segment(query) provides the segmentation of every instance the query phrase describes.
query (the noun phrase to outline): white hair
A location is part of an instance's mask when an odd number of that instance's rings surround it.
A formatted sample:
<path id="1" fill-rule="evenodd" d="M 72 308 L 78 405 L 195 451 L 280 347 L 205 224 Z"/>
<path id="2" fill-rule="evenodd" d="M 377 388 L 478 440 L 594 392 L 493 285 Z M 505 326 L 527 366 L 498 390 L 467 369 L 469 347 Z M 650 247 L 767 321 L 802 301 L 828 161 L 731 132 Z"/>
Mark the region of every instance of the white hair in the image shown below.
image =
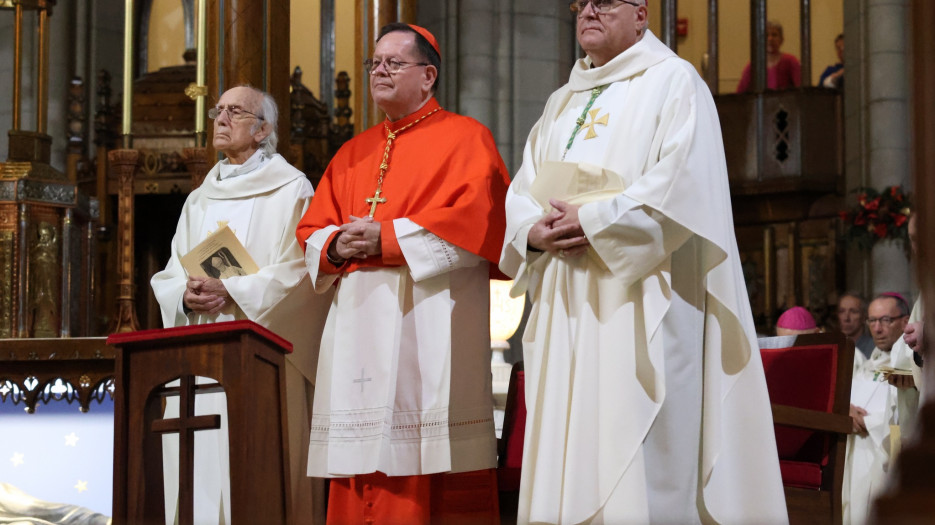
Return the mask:
<path id="1" fill-rule="evenodd" d="M 250 133 L 255 133 L 265 124 L 270 124 L 270 131 L 266 138 L 261 141 L 259 149 L 263 150 L 267 156 L 272 157 L 276 152 L 276 147 L 279 143 L 279 135 L 276 134 L 276 127 L 279 123 L 279 110 L 276 105 L 276 101 L 270 93 L 254 88 L 253 89 L 263 97 L 260 107 L 259 116 L 264 120 L 257 120 L 250 129 Z"/>
<path id="2" fill-rule="evenodd" d="M 264 124 L 268 124 L 272 127 L 269 135 L 259 143 L 259 149 L 263 150 L 267 156 L 271 156 L 277 152 L 278 140 L 277 128 L 278 124 L 278 108 L 275 99 L 269 93 L 248 85 L 243 85 L 239 87 L 246 87 L 252 90 L 261 96 L 261 102 L 259 110 L 257 113 L 258 119 L 251 128 L 250 133 L 256 133 Z"/>

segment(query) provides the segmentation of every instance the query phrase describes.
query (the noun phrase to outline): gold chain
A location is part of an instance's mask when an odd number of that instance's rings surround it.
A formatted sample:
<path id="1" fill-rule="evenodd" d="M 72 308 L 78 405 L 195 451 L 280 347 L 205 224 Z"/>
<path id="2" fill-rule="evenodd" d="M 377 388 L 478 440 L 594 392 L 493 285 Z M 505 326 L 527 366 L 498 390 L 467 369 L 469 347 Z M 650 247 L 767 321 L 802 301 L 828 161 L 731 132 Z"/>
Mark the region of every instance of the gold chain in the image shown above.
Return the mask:
<path id="1" fill-rule="evenodd" d="M 382 194 L 382 187 L 385 175 L 389 167 L 389 155 L 393 142 L 399 134 L 415 125 L 431 115 L 443 108 L 437 107 L 421 117 L 401 128 L 395 131 L 391 131 L 387 123 L 383 123 L 387 132 L 387 137 L 385 149 L 382 161 L 380 165 L 380 171 L 377 188 L 373 197 L 365 199 L 371 207 L 369 216 L 373 217 L 375 213 L 377 204 L 385 203 L 386 199 L 379 196 Z"/>

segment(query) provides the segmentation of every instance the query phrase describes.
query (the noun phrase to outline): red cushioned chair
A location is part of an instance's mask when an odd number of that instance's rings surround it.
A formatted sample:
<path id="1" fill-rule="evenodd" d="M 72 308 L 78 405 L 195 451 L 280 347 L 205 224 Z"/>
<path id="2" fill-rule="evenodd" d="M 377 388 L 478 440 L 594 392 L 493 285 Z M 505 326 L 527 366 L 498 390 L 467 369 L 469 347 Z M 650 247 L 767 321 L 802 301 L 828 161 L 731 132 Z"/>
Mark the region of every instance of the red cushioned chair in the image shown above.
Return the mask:
<path id="1" fill-rule="evenodd" d="M 771 403 L 781 470 L 790 523 L 842 523 L 842 489 L 847 436 L 852 427 L 849 411 L 852 370 L 854 357 L 854 343 L 840 333 L 802 335 L 791 338 L 768 338 L 760 340 L 761 353 Z"/>
<path id="2" fill-rule="evenodd" d="M 521 360 L 513 365 L 509 382 L 502 433 L 498 443 L 498 488 L 500 495 L 500 509 L 502 525 L 508 525 L 516 522 L 521 469 L 522 461 L 526 415 L 526 410 L 524 384 L 524 367 Z"/>

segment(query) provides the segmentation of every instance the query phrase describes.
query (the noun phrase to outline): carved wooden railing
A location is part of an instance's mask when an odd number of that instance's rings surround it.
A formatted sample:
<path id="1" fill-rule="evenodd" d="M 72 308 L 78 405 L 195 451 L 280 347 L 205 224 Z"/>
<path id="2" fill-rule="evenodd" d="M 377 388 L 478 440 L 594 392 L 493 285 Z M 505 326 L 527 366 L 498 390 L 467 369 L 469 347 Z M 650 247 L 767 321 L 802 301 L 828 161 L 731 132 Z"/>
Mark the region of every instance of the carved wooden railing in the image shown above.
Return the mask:
<path id="1" fill-rule="evenodd" d="M 77 404 L 80 412 L 87 412 L 94 401 L 103 402 L 106 396 L 113 397 L 114 388 L 113 384 L 115 360 L 115 350 L 106 344 L 105 338 L 67 338 L 63 339 L 0 339 L 0 402 L 10 402 L 24 405 L 27 412 L 33 413 L 39 403 L 48 403 L 52 401 L 63 401 Z"/>

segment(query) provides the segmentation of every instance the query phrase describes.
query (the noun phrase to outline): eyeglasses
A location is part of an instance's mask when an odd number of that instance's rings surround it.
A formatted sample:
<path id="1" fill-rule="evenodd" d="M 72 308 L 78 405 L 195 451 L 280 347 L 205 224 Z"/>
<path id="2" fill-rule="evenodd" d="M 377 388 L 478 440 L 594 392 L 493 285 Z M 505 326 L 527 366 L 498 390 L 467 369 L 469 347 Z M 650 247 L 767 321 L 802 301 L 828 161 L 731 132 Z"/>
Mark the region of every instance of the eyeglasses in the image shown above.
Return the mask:
<path id="1" fill-rule="evenodd" d="M 569 9 L 579 17 L 583 16 L 583 13 L 589 3 L 590 3 L 597 14 L 605 14 L 625 3 L 639 8 L 642 4 L 626 0 L 574 0 L 569 5 Z"/>
<path id="2" fill-rule="evenodd" d="M 368 58 L 363 61 L 363 65 L 367 74 L 372 74 L 382 64 L 386 72 L 390 74 L 395 74 L 406 67 L 415 66 L 426 66 L 430 65 L 429 63 L 415 62 L 409 62 L 401 61 L 395 58 L 391 58 L 379 60 Z"/>
<path id="3" fill-rule="evenodd" d="M 889 326 L 897 320 L 907 317 L 906 315 L 902 315 L 894 317 L 886 316 L 876 318 L 867 318 L 867 325 L 871 326 L 879 322 L 884 326 Z"/>
<path id="4" fill-rule="evenodd" d="M 250 118 L 250 116 L 259 120 L 264 120 L 264 117 L 258 115 L 245 110 L 239 106 L 233 105 L 229 105 L 227 106 L 217 106 L 209 109 L 208 113 L 208 117 L 213 120 L 218 118 L 225 110 L 232 121 L 238 121 Z"/>

